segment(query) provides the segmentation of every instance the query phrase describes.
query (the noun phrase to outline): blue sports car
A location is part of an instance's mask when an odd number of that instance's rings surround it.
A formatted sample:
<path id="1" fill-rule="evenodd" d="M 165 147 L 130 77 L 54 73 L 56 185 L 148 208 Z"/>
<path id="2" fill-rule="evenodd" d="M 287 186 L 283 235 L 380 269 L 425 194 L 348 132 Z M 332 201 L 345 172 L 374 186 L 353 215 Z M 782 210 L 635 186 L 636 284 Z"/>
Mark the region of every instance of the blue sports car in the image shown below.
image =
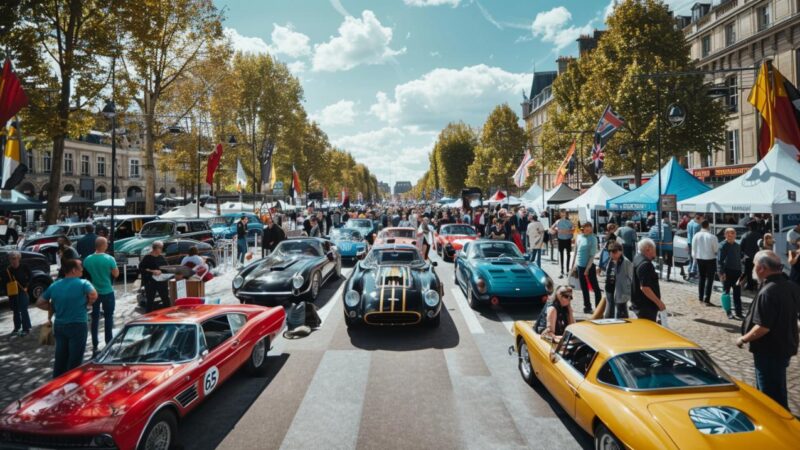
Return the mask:
<path id="1" fill-rule="evenodd" d="M 367 251 L 368 246 L 362 235 L 357 229 L 351 228 L 336 228 L 331 230 L 329 239 L 337 248 L 343 262 L 353 262 L 365 256 Z"/>
<path id="2" fill-rule="evenodd" d="M 482 239 L 466 242 L 464 248 L 456 254 L 454 264 L 455 280 L 464 292 L 471 307 L 476 309 L 485 304 L 516 303 L 530 302 L 544 304 L 554 289 L 554 284 L 551 278 L 538 266 L 527 261 L 515 245 L 508 241 Z"/>
<path id="3" fill-rule="evenodd" d="M 354 229 L 358 230 L 363 237 L 371 244 L 373 243 L 375 235 L 379 230 L 377 223 L 378 222 L 374 222 L 370 219 L 357 219 L 350 219 L 344 224 L 343 228 L 350 229 Z"/>

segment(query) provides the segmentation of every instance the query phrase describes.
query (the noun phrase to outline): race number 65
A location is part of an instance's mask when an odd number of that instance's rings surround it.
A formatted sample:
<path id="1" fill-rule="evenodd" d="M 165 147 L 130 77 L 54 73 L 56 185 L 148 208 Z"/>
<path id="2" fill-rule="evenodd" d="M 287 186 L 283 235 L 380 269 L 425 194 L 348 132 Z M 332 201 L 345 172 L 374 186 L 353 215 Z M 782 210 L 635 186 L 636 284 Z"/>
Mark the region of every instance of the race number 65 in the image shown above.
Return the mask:
<path id="1" fill-rule="evenodd" d="M 215 366 L 213 366 L 207 370 L 203 378 L 203 385 L 204 395 L 208 395 L 209 393 L 213 391 L 217 384 L 219 379 L 219 369 Z"/>

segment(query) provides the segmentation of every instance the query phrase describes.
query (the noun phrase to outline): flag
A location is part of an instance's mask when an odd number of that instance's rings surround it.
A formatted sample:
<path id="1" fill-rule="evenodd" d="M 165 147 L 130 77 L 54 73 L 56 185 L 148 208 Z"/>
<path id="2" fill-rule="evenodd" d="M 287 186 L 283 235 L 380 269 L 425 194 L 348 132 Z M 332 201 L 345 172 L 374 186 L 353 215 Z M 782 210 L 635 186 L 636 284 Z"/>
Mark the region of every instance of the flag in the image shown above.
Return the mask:
<path id="1" fill-rule="evenodd" d="M 10 190 L 17 186 L 22 180 L 28 171 L 26 151 L 20 144 L 20 140 L 17 122 L 12 122 L 8 128 L 2 167 L 2 183 L 1 185 L 3 190 Z"/>
<path id="2" fill-rule="evenodd" d="M 237 159 L 237 170 L 236 179 L 237 191 L 242 192 L 247 184 L 247 179 L 242 165 L 239 159 Z"/>
<path id="3" fill-rule="evenodd" d="M 275 166 L 275 164 L 271 165 L 269 183 L 269 189 L 273 189 L 275 184 L 277 180 Z"/>
<path id="4" fill-rule="evenodd" d="M 292 185 L 292 196 L 296 198 L 300 196 L 302 192 L 301 188 L 299 175 L 293 164 Z"/>
<path id="5" fill-rule="evenodd" d="M 350 206 L 350 202 L 347 188 L 343 188 L 342 193 L 342 207 L 345 208 L 349 208 Z"/>
<path id="6" fill-rule="evenodd" d="M 219 143 L 209 157 L 207 167 L 207 172 L 206 181 L 208 185 L 213 185 L 213 180 L 214 174 L 218 167 L 222 156 L 223 151 L 223 147 L 221 143 Z"/>
<path id="7" fill-rule="evenodd" d="M 272 159 L 272 155 L 274 154 L 275 144 L 272 140 L 266 139 L 263 146 L 261 156 L 261 176 L 260 180 L 263 191 L 272 187 L 272 177 L 274 169 Z"/>
<path id="8" fill-rule="evenodd" d="M 607 143 L 619 128 L 621 128 L 625 123 L 623 118 L 613 111 L 611 105 L 608 105 L 601 116 L 594 135 L 594 143 L 592 151 L 592 158 L 594 162 L 595 172 L 599 172 L 602 168 L 604 163 L 604 154 L 603 150 Z"/>
<path id="9" fill-rule="evenodd" d="M 761 114 L 763 120 L 758 150 L 761 158 L 773 147 L 776 139 L 800 149 L 800 113 L 798 106 L 800 102 L 800 92 L 775 68 L 765 61 L 761 67 L 756 81 L 751 90 L 748 100 Z"/>
<path id="10" fill-rule="evenodd" d="M 565 158 L 556 172 L 557 176 L 555 182 L 555 186 L 562 184 L 567 174 L 568 166 L 571 160 L 576 149 L 576 144 L 574 139 Z"/>
<path id="11" fill-rule="evenodd" d="M 526 150 L 521 163 L 514 175 L 514 182 L 517 187 L 522 187 L 528 175 L 528 167 L 533 164 L 533 159 L 530 154 L 530 151 Z"/>
<path id="12" fill-rule="evenodd" d="M 0 79 L 0 127 L 5 127 L 6 124 L 19 110 L 28 105 L 28 99 L 18 79 L 12 70 L 11 63 L 7 58 L 4 64 L 2 76 Z"/>

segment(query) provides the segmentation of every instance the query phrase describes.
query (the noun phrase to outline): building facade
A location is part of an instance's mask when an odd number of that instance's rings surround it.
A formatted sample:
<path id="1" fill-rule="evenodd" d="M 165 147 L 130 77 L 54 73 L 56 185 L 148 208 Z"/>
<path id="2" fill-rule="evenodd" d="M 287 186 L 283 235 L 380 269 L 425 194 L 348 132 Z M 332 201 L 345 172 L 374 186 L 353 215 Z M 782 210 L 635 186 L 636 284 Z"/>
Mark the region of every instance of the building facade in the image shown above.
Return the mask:
<path id="1" fill-rule="evenodd" d="M 394 189 L 393 194 L 396 195 L 400 195 L 409 192 L 412 188 L 413 187 L 411 182 L 409 181 L 397 181 L 394 186 Z"/>

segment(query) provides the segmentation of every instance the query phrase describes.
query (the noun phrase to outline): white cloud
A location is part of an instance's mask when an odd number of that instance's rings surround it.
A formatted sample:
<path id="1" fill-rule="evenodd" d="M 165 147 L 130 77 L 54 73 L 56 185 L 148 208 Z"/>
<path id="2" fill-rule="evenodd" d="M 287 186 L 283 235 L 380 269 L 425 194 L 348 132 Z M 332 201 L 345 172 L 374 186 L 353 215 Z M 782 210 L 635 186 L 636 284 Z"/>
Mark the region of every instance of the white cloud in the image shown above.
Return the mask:
<path id="1" fill-rule="evenodd" d="M 461 0 L 403 0 L 406 5 L 419 7 L 432 6 L 449 5 L 453 7 L 458 6 Z"/>
<path id="2" fill-rule="evenodd" d="M 296 76 L 304 72 L 305 72 L 307 67 L 305 62 L 303 61 L 295 61 L 293 62 L 287 63 L 287 67 L 291 73 L 295 75 Z"/>
<path id="3" fill-rule="evenodd" d="M 371 113 L 387 123 L 419 125 L 425 129 L 439 129 L 450 121 L 461 120 L 473 125 L 480 125 L 496 105 L 507 101 L 513 105 L 521 96 L 522 90 L 529 87 L 530 75 L 523 73 L 511 73 L 499 68 L 481 64 L 457 69 L 436 68 L 419 78 L 396 86 L 392 97 L 384 92 L 378 92 L 375 103 L 370 108 Z"/>
<path id="4" fill-rule="evenodd" d="M 354 102 L 347 100 L 341 100 L 325 107 L 320 111 L 311 115 L 311 119 L 317 121 L 323 128 L 349 125 L 353 124 L 357 115 Z"/>
<path id="5" fill-rule="evenodd" d="M 577 38 L 582 34 L 586 34 L 592 32 L 592 22 L 580 27 L 569 25 L 572 20 L 572 15 L 564 6 L 558 6 L 548 11 L 538 13 L 535 18 L 531 26 L 531 30 L 534 36 L 540 38 L 542 41 L 554 44 L 556 50 L 560 50 L 574 43 Z"/>
<path id="6" fill-rule="evenodd" d="M 404 128 L 390 126 L 375 130 L 331 139 L 335 146 L 351 153 L 357 161 L 366 165 L 379 180 L 388 182 L 400 180 L 416 182 L 428 167 L 428 153 L 432 150 L 436 134 L 425 133 L 415 139 L 414 134 L 409 132 Z"/>
<path id="7" fill-rule="evenodd" d="M 258 37 L 250 37 L 241 35 L 235 28 L 224 28 L 224 35 L 230 40 L 235 51 L 240 51 L 244 53 L 270 53 L 270 46 L 262 39 Z"/>
<path id="8" fill-rule="evenodd" d="M 273 30 L 271 34 L 272 45 L 270 47 L 273 54 L 283 54 L 288 56 L 294 58 L 310 55 L 311 49 L 309 42 L 309 37 L 302 33 L 294 31 L 293 27 L 290 23 L 285 26 L 281 26 L 277 24 L 273 24 Z"/>
<path id="9" fill-rule="evenodd" d="M 342 71 L 366 64 L 382 64 L 392 60 L 394 56 L 404 53 L 406 49 L 394 50 L 389 47 L 392 39 L 392 28 L 383 26 L 372 11 L 364 10 L 360 18 L 346 17 L 338 30 L 338 36 L 334 36 L 327 42 L 315 45 L 312 63 L 313 71 Z"/>

